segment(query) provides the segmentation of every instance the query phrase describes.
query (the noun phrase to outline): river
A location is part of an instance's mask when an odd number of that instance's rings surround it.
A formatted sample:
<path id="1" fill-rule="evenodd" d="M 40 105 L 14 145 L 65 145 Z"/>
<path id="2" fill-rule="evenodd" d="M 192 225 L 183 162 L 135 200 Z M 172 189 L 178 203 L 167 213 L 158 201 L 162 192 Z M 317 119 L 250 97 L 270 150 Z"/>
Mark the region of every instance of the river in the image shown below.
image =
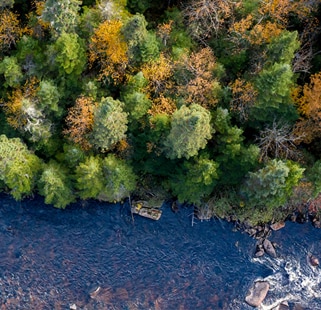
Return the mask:
<path id="1" fill-rule="evenodd" d="M 247 235 L 233 229 L 233 224 L 220 220 L 202 221 L 192 221 L 192 209 L 182 208 L 174 214 L 168 206 L 162 206 L 163 214 L 159 222 L 137 216 L 131 217 L 128 205 L 109 204 L 90 201 L 74 204 L 63 211 L 44 204 L 41 197 L 17 202 L 2 193 L 0 197 L 0 306 L 0 310 L 39 309 L 98 309 L 140 310 L 219 309 L 244 310 L 253 309 L 243 301 L 250 286 L 258 279 L 267 279 L 270 283 L 270 290 L 261 309 L 267 310 L 285 298 L 292 305 L 298 302 L 307 309 L 321 310 L 321 273 L 319 268 L 309 267 L 305 256 L 310 252 L 321 258 L 321 230 L 314 229 L 310 223 L 298 224 L 287 222 L 285 228 L 272 234 L 270 240 L 277 243 L 278 258 L 252 258 L 256 241 Z M 92 299 L 88 293 L 97 286 L 101 288 Z"/>

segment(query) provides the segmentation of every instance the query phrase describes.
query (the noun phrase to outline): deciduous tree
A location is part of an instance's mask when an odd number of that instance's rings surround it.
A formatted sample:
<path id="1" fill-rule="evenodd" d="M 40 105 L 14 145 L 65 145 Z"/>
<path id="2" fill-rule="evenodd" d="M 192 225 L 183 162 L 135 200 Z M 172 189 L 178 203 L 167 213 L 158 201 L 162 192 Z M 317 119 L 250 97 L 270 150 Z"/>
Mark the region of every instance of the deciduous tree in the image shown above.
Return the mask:
<path id="1" fill-rule="evenodd" d="M 128 58 L 127 54 L 128 48 L 127 44 L 121 31 L 123 25 L 121 21 L 117 20 L 113 20 L 109 21 L 106 21 L 99 25 L 91 38 L 89 46 L 89 61 L 92 67 L 96 62 L 100 68 L 100 79 L 111 77 L 115 83 L 121 82 L 125 76 L 125 71 L 128 64 Z"/>

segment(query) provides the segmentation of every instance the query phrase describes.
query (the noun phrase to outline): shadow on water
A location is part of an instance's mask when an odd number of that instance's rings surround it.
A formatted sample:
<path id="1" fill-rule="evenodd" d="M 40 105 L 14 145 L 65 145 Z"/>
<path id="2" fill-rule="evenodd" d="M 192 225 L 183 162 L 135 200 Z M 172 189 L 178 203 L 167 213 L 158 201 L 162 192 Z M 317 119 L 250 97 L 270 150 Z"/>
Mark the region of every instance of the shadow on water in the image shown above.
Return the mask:
<path id="1" fill-rule="evenodd" d="M 44 205 L 41 198 L 17 203 L 3 194 L 0 198 L 0 229 L 1 233 L 0 252 L 0 303 L 1 309 L 68 309 L 73 303 L 80 309 L 252 309 L 243 302 L 245 294 L 256 278 L 269 278 L 275 290 L 270 292 L 266 301 L 271 302 L 282 295 L 277 277 L 280 277 L 286 287 L 285 294 L 293 294 L 293 286 L 296 280 L 282 280 L 287 276 L 286 263 L 305 259 L 306 251 L 313 251 L 321 256 L 320 232 L 307 226 L 287 225 L 282 233 L 277 232 L 272 236 L 280 246 L 283 259 L 280 263 L 270 262 L 265 258 L 260 261 L 252 259 L 255 240 L 239 232 L 233 232 L 233 224 L 222 221 L 196 222 L 191 226 L 191 209 L 183 208 L 175 215 L 167 205 L 163 206 L 163 215 L 158 222 L 135 216 L 133 222 L 128 205 L 111 205 L 95 202 L 87 202 L 76 204 L 63 211 Z M 100 287 L 99 291 L 90 297 L 89 292 L 96 287 Z M 302 269 L 301 275 L 306 275 L 306 271 Z M 321 309 L 320 299 L 317 305 Z"/>

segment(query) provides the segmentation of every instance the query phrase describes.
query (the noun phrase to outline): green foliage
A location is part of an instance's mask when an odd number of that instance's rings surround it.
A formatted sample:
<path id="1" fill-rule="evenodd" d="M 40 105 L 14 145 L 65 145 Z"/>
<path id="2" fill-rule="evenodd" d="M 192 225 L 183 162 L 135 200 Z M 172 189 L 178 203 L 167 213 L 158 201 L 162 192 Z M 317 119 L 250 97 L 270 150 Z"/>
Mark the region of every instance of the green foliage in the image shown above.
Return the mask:
<path id="1" fill-rule="evenodd" d="M 259 156 L 259 148 L 253 144 L 248 146 L 244 144 L 243 130 L 231 124 L 231 117 L 229 113 L 226 109 L 218 108 L 213 115 L 213 126 L 216 131 L 216 146 L 215 150 L 216 154 L 215 158 L 220 165 L 220 184 L 229 185 L 238 184 L 248 171 L 252 169 L 257 165 Z"/>
<path id="2" fill-rule="evenodd" d="M 102 169 L 102 159 L 97 156 L 90 156 L 86 157 L 85 161 L 80 163 L 76 168 L 75 175 L 76 182 L 76 186 L 79 191 L 80 198 L 85 199 L 92 198 L 96 199 L 103 189 L 105 181 Z"/>
<path id="3" fill-rule="evenodd" d="M 4 185 L 9 188 L 12 196 L 17 200 L 21 200 L 24 196 L 31 195 L 33 191 L 42 166 L 42 162 L 38 157 L 28 150 L 27 146 L 18 138 L 9 139 L 4 135 L 0 135 L 0 185 Z"/>
<path id="4" fill-rule="evenodd" d="M 19 85 L 23 78 L 21 67 L 18 62 L 17 58 L 14 56 L 6 56 L 0 63 L 0 74 L 3 74 L 5 78 L 5 83 L 2 85 L 5 87 L 15 87 Z"/>
<path id="5" fill-rule="evenodd" d="M 126 137 L 127 125 L 127 113 L 123 111 L 124 104 L 120 100 L 115 100 L 110 97 L 102 98 L 101 100 L 95 108 L 94 113 L 94 122 L 91 136 L 90 137 L 90 141 L 94 148 L 97 150 L 104 152 L 110 149 L 118 142 Z"/>
<path id="6" fill-rule="evenodd" d="M 146 30 L 147 23 L 144 16 L 140 14 L 136 14 L 127 21 L 122 30 L 125 39 L 128 45 L 128 56 L 130 60 L 133 64 L 138 64 L 142 62 L 147 62 L 151 60 L 156 59 L 159 55 L 159 45 L 156 38 L 155 34 Z"/>
<path id="7" fill-rule="evenodd" d="M 51 112 L 57 113 L 59 112 L 59 108 L 58 103 L 60 98 L 60 94 L 58 89 L 57 87 L 52 80 L 43 80 L 39 83 L 39 87 L 37 91 L 37 96 L 39 99 L 39 103 L 41 108 L 48 111 L 53 111 Z"/>
<path id="8" fill-rule="evenodd" d="M 312 167 L 306 170 L 306 176 L 309 182 L 311 182 L 313 185 L 313 198 L 317 197 L 321 191 L 321 177 L 320 179 L 321 173 L 321 161 L 319 160 L 317 161 L 316 161 Z"/>
<path id="9" fill-rule="evenodd" d="M 291 99 L 291 88 L 294 84 L 294 75 L 289 64 L 275 63 L 271 67 L 262 70 L 255 81 L 255 87 L 258 92 L 257 102 L 251 113 L 251 118 L 261 121 L 273 121 L 278 115 L 288 119 L 291 121 L 296 118 L 296 111 Z"/>
<path id="10" fill-rule="evenodd" d="M 205 148 L 208 140 L 212 138 L 213 129 L 211 126 L 211 116 L 209 111 L 197 104 L 193 104 L 188 107 L 184 105 L 178 110 L 173 113 L 171 129 L 169 134 L 164 142 L 164 145 L 166 149 L 166 155 L 171 159 L 184 157 L 187 159 L 198 154 L 198 151 Z"/>
<path id="11" fill-rule="evenodd" d="M 72 183 L 69 176 L 69 171 L 67 170 L 61 165 L 55 161 L 50 161 L 44 168 L 41 176 L 38 183 L 39 192 L 45 199 L 45 203 L 54 205 L 54 207 L 63 209 L 69 204 L 75 201 L 75 197 L 73 192 Z"/>
<path id="12" fill-rule="evenodd" d="M 24 35 L 17 44 L 17 52 L 16 56 L 19 61 L 22 65 L 25 74 L 29 76 L 37 76 L 39 77 L 45 73 L 42 71 L 44 68 L 45 58 L 43 48 L 37 39 Z"/>
<path id="13" fill-rule="evenodd" d="M 271 64 L 278 63 L 287 64 L 291 65 L 293 59 L 296 52 L 300 46 L 300 43 L 298 39 L 298 35 L 297 31 L 290 32 L 285 30 L 281 34 L 280 36 L 275 37 L 272 41 L 268 46 L 267 51 L 267 64 Z"/>
<path id="14" fill-rule="evenodd" d="M 184 161 L 176 170 L 171 176 L 169 182 L 170 187 L 174 195 L 177 196 L 179 201 L 193 203 L 197 205 L 201 204 L 202 200 L 206 198 L 210 195 L 214 188 L 217 183 L 218 175 L 218 163 L 214 161 L 207 158 L 199 157 L 201 158 L 194 158 L 190 161 Z"/>
<path id="15" fill-rule="evenodd" d="M 83 71 L 86 63 L 86 55 L 85 51 L 84 42 L 76 33 L 69 33 L 63 32 L 56 41 L 52 47 L 48 50 L 49 58 L 53 62 L 58 66 L 60 74 L 64 74 L 71 75 L 71 74 L 78 75 Z"/>
<path id="16" fill-rule="evenodd" d="M 152 102 L 148 99 L 147 95 L 142 92 L 144 87 L 147 85 L 148 81 L 144 77 L 141 71 L 134 76 L 131 77 L 128 83 L 124 88 L 121 94 L 124 104 L 124 110 L 129 113 L 130 120 L 137 120 L 144 116 L 148 110 L 151 106 Z"/>
<path id="17" fill-rule="evenodd" d="M 84 161 L 85 157 L 84 151 L 77 145 L 71 144 L 64 144 L 63 147 L 63 152 L 56 155 L 57 160 L 65 165 L 71 169 L 73 169 L 77 166 L 78 166 L 80 162 Z"/>
<path id="18" fill-rule="evenodd" d="M 59 37 L 63 32 L 69 33 L 73 33 L 76 29 L 79 22 L 79 18 L 78 11 L 80 10 L 80 6 L 82 2 L 78 0 L 58 0 L 60 1 L 52 0 L 46 0 L 42 13 L 41 17 L 43 21 L 50 23 L 53 34 L 55 37 Z"/>
<path id="19" fill-rule="evenodd" d="M 110 154 L 103 159 L 102 166 L 104 186 L 97 198 L 104 201 L 113 202 L 118 202 L 128 197 L 132 191 L 136 188 L 136 176 L 133 171 L 131 166 L 125 161 L 118 158 L 114 154 Z"/>
<path id="20" fill-rule="evenodd" d="M 244 194 L 247 198 L 250 205 L 254 207 L 257 206 L 265 206 L 271 209 L 279 207 L 283 205 L 291 194 L 293 187 L 297 185 L 303 174 L 304 170 L 296 163 L 289 161 L 283 162 L 285 161 L 273 159 L 268 162 L 263 168 L 255 172 L 250 172 L 246 181 L 243 191 Z"/>

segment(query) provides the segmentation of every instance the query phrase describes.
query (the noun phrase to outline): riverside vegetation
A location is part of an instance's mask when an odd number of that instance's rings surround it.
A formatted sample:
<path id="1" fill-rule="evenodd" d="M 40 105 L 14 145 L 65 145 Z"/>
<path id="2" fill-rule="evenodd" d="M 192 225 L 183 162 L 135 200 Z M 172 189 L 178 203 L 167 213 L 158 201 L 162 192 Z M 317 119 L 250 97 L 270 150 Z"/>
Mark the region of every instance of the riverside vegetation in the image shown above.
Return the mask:
<path id="1" fill-rule="evenodd" d="M 196 206 L 206 216 L 232 217 L 254 224 L 284 219 L 291 212 L 305 208 L 318 216 L 321 187 L 321 124 L 321 5 L 319 0 L 191 0 L 187 1 L 123 0 L 3 0 L 0 5 L 0 189 L 11 194 L 17 200 L 36 194 L 42 195 L 46 203 L 62 209 L 77 199 L 94 199 L 117 203 L 132 195 L 151 195 L 165 199 L 173 198 Z"/>

